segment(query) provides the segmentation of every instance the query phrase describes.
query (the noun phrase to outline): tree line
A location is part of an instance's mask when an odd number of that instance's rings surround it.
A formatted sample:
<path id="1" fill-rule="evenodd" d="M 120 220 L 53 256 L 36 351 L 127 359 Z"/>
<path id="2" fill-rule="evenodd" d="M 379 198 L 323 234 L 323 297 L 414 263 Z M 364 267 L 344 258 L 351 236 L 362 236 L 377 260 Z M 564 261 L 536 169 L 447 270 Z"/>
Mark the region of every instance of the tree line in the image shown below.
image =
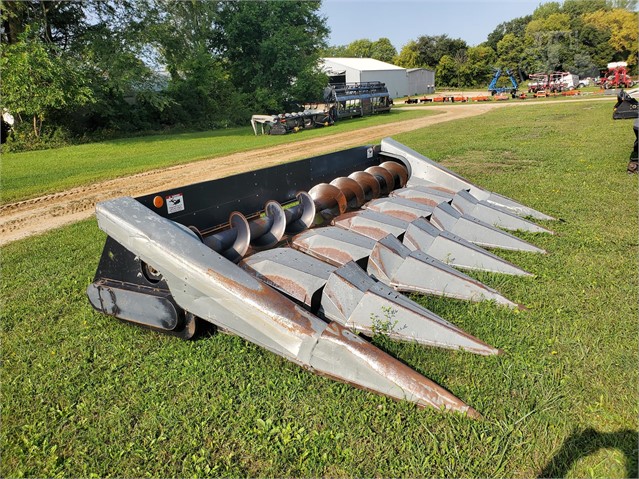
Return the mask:
<path id="1" fill-rule="evenodd" d="M 319 98 L 328 79 L 318 66 L 318 59 L 328 33 L 325 21 L 319 14 L 320 1 L 286 2 L 254 2 L 146 0 L 1 1 L 2 41 L 0 56 L 2 109 L 9 111 L 18 121 L 13 137 L 14 147 L 19 148 L 66 141 L 69 137 L 117 135 L 129 132 L 183 128 L 213 129 L 244 123 L 251 113 L 278 111 L 290 100 L 304 101 Z"/>
<path id="2" fill-rule="evenodd" d="M 541 4 L 531 15 L 500 23 L 481 45 L 469 46 L 463 39 L 424 35 L 405 44 L 398 53 L 388 38 L 356 40 L 348 45 L 327 47 L 328 28 L 319 11 L 320 1 L 85 0 L 81 1 L 53 0 L 0 1 L 1 37 L 0 62 L 0 106 L 18 120 L 9 146 L 14 149 L 34 148 L 139 132 L 190 129 L 211 129 L 244 124 L 252 113 L 270 113 L 286 111 L 288 102 L 319 100 L 328 78 L 319 68 L 320 56 L 372 57 L 408 68 L 425 67 L 436 71 L 438 86 L 486 87 L 496 66 L 510 69 L 524 81 L 530 73 L 566 70 L 585 76 L 596 76 L 599 68 L 611 61 L 627 61 L 632 69 L 637 66 L 637 0 L 568 0 Z"/>
<path id="3" fill-rule="evenodd" d="M 447 35 L 423 36 L 408 42 L 398 53 L 387 38 L 377 40 L 359 39 L 347 45 L 329 47 L 325 51 L 326 56 L 371 57 L 407 68 L 426 68 L 436 71 L 437 86 L 462 87 L 486 87 L 494 73 L 494 68 L 510 69 L 522 83 L 533 73 L 546 73 L 554 71 L 569 71 L 582 77 L 599 77 L 599 69 L 614 61 L 626 61 L 632 71 L 636 71 L 637 61 L 637 0 L 566 0 L 562 3 L 550 2 L 542 4 L 530 15 L 516 18 L 498 25 L 479 46 L 469 46 L 464 40 L 451 38 Z"/>

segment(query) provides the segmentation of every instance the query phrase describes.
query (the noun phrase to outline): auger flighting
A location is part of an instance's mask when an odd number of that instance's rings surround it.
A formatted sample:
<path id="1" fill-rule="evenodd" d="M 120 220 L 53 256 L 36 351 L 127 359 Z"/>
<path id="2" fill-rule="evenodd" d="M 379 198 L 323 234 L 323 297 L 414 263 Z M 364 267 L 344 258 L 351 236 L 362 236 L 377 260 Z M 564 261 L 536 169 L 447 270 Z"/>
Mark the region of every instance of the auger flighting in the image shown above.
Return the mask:
<path id="1" fill-rule="evenodd" d="M 529 273 L 479 246 L 539 253 L 543 250 L 501 229 L 506 228 L 549 234 L 547 229 L 520 217 L 529 216 L 547 221 L 550 217 L 502 196 L 480 188 L 391 139 L 384 139 L 380 145 L 356 148 L 216 180 L 185 186 L 138 198 L 123 197 L 96 205 L 98 223 L 108 236 L 96 275 L 87 292 L 91 304 L 99 311 L 165 333 L 191 339 L 206 322 L 247 339 L 310 370 L 394 398 L 478 416 L 477 412 L 447 391 L 388 355 L 354 332 L 372 336 L 385 323 L 385 333 L 393 339 L 487 355 L 501 352 L 399 293 L 409 291 L 473 301 L 488 300 L 507 307 L 519 306 L 493 289 L 460 272 L 458 268 L 530 277 Z"/>

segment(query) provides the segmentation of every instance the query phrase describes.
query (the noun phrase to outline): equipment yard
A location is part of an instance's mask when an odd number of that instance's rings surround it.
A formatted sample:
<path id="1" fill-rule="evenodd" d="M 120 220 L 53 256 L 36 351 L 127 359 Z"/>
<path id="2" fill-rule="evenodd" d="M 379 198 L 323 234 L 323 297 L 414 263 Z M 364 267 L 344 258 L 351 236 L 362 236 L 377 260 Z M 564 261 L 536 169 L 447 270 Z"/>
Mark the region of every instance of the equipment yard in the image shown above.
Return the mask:
<path id="1" fill-rule="evenodd" d="M 4 477 L 187 477 L 636 477 L 638 420 L 637 255 L 638 206 L 636 177 L 624 172 L 634 136 L 626 123 L 611 120 L 614 97 L 540 102 L 502 102 L 427 106 L 432 114 L 389 123 L 387 118 L 403 118 L 404 111 L 367 119 L 364 128 L 350 128 L 346 122 L 300 135 L 255 137 L 248 127 L 241 135 L 210 139 L 210 150 L 234 137 L 237 149 L 165 168 L 158 164 L 136 174 L 78 181 L 74 187 L 41 184 L 47 195 L 13 191 L 0 209 L 2 256 L 2 405 L 0 474 Z M 324 170 L 320 184 L 308 183 L 309 193 L 319 212 L 337 208 L 335 226 L 296 231 L 289 245 L 247 256 L 230 277 L 241 279 L 228 286 L 236 292 L 260 278 L 285 291 L 279 272 L 295 261 L 336 298 L 344 294 L 346 282 L 371 282 L 362 270 L 333 256 L 330 267 L 316 259 L 328 253 L 310 243 L 325 230 L 329 241 L 350 241 L 359 229 L 368 237 L 355 245 L 379 255 L 367 271 L 386 283 L 377 288 L 393 306 L 379 311 L 381 319 L 406 321 L 408 328 L 420 314 L 442 329 L 447 344 L 431 338 L 427 327 L 415 341 L 406 341 L 410 333 L 376 320 L 375 310 L 363 310 L 372 325 L 353 329 L 372 338 L 370 344 L 338 325 L 327 326 L 301 307 L 316 311 L 315 301 L 301 294 L 297 305 L 279 302 L 273 289 L 260 289 L 260 298 L 234 296 L 225 307 L 253 311 L 255 322 L 240 333 L 245 337 L 257 331 L 260 317 L 253 304 L 271 304 L 276 311 L 295 310 L 299 330 L 323 329 L 316 353 L 287 356 L 344 383 L 319 376 L 291 362 L 236 335 L 214 334 L 190 342 L 139 328 L 93 310 L 86 297 L 87 286 L 95 308 L 117 315 L 136 307 L 135 301 L 112 308 L 95 273 L 106 238 L 93 217 L 96 203 L 117 198 L 98 207 L 100 223 L 125 246 L 107 246 L 102 259 L 116 263 L 166 259 L 167 274 L 180 271 L 182 253 L 194 272 L 201 245 L 194 234 L 162 217 L 152 222 L 195 246 L 181 250 L 178 241 L 146 241 L 145 234 L 160 239 L 163 231 L 134 219 L 143 214 L 139 203 L 121 196 L 144 196 L 158 208 L 152 193 L 183 188 L 187 199 L 188 185 L 280 165 L 271 171 L 284 172 L 288 162 L 359 147 L 367 163 L 347 179 Z M 469 191 L 493 201 L 517 200 L 509 206 L 530 217 L 529 223 L 514 215 L 499 216 L 503 226 L 518 230 L 507 235 L 459 240 L 426 224 L 414 200 L 461 218 L 438 198 L 474 217 L 489 218 L 500 212 L 457 187 L 454 193 L 421 187 L 420 155 L 424 155 L 484 189 Z M 395 398 L 408 397 L 406 381 L 432 381 L 448 412 L 374 394 L 363 376 L 342 376 L 352 370 L 331 356 L 329 343 L 339 342 L 357 350 L 359 368 L 366 360 L 392 363 Z M 436 265 L 402 249 L 397 239 L 372 234 L 371 225 L 400 229 L 405 246 L 425 252 L 428 231 L 458 248 L 456 257 L 439 257 L 452 266 L 471 267 L 463 275 L 446 270 L 459 284 L 458 300 L 436 287 L 425 297 L 415 265 Z M 364 189 L 367 177 L 382 176 L 388 198 L 374 199 L 366 210 L 343 214 L 338 191 L 355 204 L 360 201 L 347 193 L 355 181 Z M 275 192 L 247 201 L 254 185 L 218 183 L 217 204 L 243 197 L 247 202 L 282 201 Z M 214 264 L 197 263 L 199 279 L 174 291 L 192 299 L 207 277 L 224 276 Z M 235 218 L 256 238 L 276 229 L 267 217 Z M 286 224 L 304 221 L 304 198 L 284 211 L 272 205 Z M 39 157 L 35 154 L 3 157 L 3 184 L 14 170 L 5 163 Z M 412 266 L 390 272 L 384 265 L 398 262 L 397 253 Z M 242 135 L 263 146 L 239 152 Z M 214 230 L 202 233 L 208 246 L 225 235 Z M 405 171 L 390 158 L 417 157 Z M 208 312 L 204 296 L 193 301 L 194 311 Z M 470 287 L 483 289 L 486 301 L 477 302 Z M 470 242 L 499 248 L 485 253 Z M 432 214 L 432 224 L 449 222 Z M 180 151 L 179 136 L 169 146 Z M 314 250 L 312 260 L 298 252 Z M 212 319 L 235 324 L 229 316 Z M 207 298 L 226 297 L 217 290 Z M 366 145 L 381 145 L 369 154 Z M 391 287 L 411 294 L 395 294 Z"/>
<path id="2" fill-rule="evenodd" d="M 491 103 L 472 105 L 456 104 L 454 108 L 447 106 L 429 106 L 427 111 L 434 111 L 440 114 L 345 132 L 340 132 L 336 128 L 331 131 L 326 130 L 322 136 L 310 139 L 305 135 L 288 144 L 254 150 L 167 168 L 147 171 L 134 175 L 85 185 L 46 195 L 32 197 L 26 200 L 5 203 L 0 206 L 0 241 L 1 245 L 90 217 L 93 213 L 96 202 L 124 195 L 139 196 L 163 188 L 208 180 L 318 154 L 373 142 L 382 138 L 444 122 L 480 115 L 499 107 L 523 105 L 523 103 Z M 330 134 L 330 143 L 324 138 Z"/>

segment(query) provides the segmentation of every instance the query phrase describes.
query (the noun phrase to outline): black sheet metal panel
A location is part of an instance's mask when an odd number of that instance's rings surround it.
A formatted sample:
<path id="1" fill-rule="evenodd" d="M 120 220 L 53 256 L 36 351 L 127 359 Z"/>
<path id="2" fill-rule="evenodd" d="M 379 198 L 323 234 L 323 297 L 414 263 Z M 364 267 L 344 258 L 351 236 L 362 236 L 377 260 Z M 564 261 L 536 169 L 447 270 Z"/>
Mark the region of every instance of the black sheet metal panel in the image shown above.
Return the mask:
<path id="1" fill-rule="evenodd" d="M 87 295 L 92 306 L 98 311 L 148 328 L 188 339 L 211 329 L 210 324 L 192 316 L 179 307 L 172 297 L 166 281 L 162 277 L 149 274 L 150 269 L 133 253 L 108 236 L 106 240 L 93 283 L 87 287 Z"/>
<path id="2" fill-rule="evenodd" d="M 238 211 L 248 217 L 263 210 L 265 204 L 269 199 L 284 203 L 294 200 L 297 192 L 306 191 L 320 183 L 327 183 L 340 176 L 347 176 L 357 170 L 362 170 L 380 163 L 379 154 L 380 146 L 376 145 L 358 147 L 223 178 L 166 190 L 136 198 L 140 202 L 159 215 L 186 226 L 193 226 L 202 232 L 227 223 L 231 212 Z M 156 207 L 153 200 L 158 196 L 163 199 L 162 207 Z"/>

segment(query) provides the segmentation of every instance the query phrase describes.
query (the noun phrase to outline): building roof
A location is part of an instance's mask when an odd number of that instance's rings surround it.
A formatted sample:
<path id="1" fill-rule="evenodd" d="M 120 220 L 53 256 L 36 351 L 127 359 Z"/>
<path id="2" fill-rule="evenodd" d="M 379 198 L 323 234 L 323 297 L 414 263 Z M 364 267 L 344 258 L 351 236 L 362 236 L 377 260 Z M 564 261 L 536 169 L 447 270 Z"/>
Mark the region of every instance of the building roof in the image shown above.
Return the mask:
<path id="1" fill-rule="evenodd" d="M 404 68 L 391 64 L 370 58 L 359 58 L 337 57 L 328 57 L 322 59 L 323 63 L 328 61 L 348 68 L 351 68 L 362 71 L 400 70 L 405 70 Z"/>
<path id="2" fill-rule="evenodd" d="M 433 72 L 434 74 L 435 70 L 430 69 L 426 68 L 410 68 L 406 71 L 410 73 L 412 72 L 421 70 Z"/>

